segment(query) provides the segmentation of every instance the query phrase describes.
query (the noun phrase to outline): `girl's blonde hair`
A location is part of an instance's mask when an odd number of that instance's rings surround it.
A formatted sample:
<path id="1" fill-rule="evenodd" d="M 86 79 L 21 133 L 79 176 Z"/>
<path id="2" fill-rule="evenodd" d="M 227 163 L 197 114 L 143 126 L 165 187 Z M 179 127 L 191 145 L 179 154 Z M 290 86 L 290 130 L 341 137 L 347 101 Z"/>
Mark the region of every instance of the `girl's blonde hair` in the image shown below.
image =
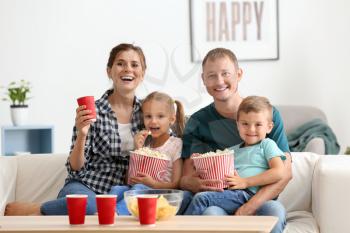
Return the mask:
<path id="1" fill-rule="evenodd" d="M 175 124 L 171 127 L 172 129 L 175 133 L 177 137 L 182 137 L 185 125 L 185 117 L 184 110 L 183 106 L 181 102 L 177 100 L 173 100 L 170 96 L 164 93 L 155 91 L 151 93 L 142 101 L 142 105 L 147 102 L 153 100 L 159 101 L 163 101 L 168 107 L 171 114 L 175 114 L 176 116 L 176 120 Z M 176 106 L 176 112 L 175 109 L 175 104 Z"/>

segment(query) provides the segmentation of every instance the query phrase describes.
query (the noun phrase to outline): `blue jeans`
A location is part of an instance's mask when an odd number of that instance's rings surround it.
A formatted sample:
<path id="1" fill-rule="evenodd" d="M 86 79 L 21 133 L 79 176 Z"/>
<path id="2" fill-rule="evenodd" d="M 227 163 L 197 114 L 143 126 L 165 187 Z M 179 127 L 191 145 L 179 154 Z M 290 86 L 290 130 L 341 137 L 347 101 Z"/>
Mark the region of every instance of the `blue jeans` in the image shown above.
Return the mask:
<path id="1" fill-rule="evenodd" d="M 66 201 L 66 195 L 71 194 L 87 194 L 88 196 L 87 202 L 86 213 L 88 215 L 92 215 L 96 213 L 96 203 L 95 198 L 96 194 L 90 189 L 89 188 L 78 181 L 72 180 L 64 185 L 64 186 L 60 191 L 56 200 L 49 201 L 42 204 L 40 210 L 42 215 L 66 215 L 68 214 Z"/>
<path id="2" fill-rule="evenodd" d="M 286 225 L 286 213 L 285 209 L 282 204 L 278 201 L 272 200 L 266 202 L 257 210 L 256 215 L 261 216 L 274 216 L 278 217 L 278 221 L 275 226 L 271 232 L 274 233 L 282 233 Z M 227 215 L 227 212 L 223 209 L 219 207 L 215 206 L 211 206 L 204 211 L 203 215 Z"/>
<path id="3" fill-rule="evenodd" d="M 185 190 L 183 190 L 184 193 L 182 202 L 180 207 L 177 213 L 177 215 L 183 215 L 186 211 L 193 198 L 193 193 L 189 191 Z"/>
<path id="4" fill-rule="evenodd" d="M 202 215 L 207 208 L 211 206 L 216 206 L 222 208 L 228 214 L 233 214 L 236 210 L 250 199 L 252 195 L 248 192 L 244 190 L 225 190 L 222 192 L 215 192 L 211 191 L 201 192 L 197 193 L 193 198 L 184 215 Z"/>

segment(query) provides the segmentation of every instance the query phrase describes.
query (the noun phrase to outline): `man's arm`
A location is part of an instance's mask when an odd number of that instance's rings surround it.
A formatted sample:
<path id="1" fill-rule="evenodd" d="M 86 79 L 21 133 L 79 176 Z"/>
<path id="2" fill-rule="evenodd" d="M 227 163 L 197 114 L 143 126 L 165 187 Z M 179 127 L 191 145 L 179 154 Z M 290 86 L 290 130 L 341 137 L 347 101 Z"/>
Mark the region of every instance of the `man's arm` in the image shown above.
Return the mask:
<path id="1" fill-rule="evenodd" d="M 254 215 L 257 209 L 263 204 L 267 201 L 271 200 L 278 196 L 284 189 L 288 183 L 292 178 L 291 160 L 291 156 L 289 153 L 285 153 L 286 157 L 286 160 L 284 161 L 285 173 L 283 177 L 279 182 L 264 186 L 246 203 L 239 208 L 236 212 L 235 214 L 238 215 Z"/>

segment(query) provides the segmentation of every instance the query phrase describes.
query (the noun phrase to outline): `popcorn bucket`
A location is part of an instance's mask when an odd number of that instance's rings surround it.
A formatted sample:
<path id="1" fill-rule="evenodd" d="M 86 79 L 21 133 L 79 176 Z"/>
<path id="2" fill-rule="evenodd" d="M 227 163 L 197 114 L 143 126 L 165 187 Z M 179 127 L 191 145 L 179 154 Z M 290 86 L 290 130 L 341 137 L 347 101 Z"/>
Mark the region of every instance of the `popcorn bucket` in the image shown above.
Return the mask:
<path id="1" fill-rule="evenodd" d="M 172 162 L 168 159 L 154 157 L 137 153 L 131 151 L 130 156 L 129 164 L 128 177 L 128 184 L 132 184 L 130 182 L 130 177 L 138 176 L 137 175 L 137 173 L 140 172 L 145 173 L 149 175 L 154 179 L 158 181 L 164 181 L 165 177 L 167 177 L 168 173 L 168 168 L 170 162 Z"/>
<path id="2" fill-rule="evenodd" d="M 234 157 L 233 153 L 222 154 L 210 156 L 202 156 L 199 154 L 194 154 L 190 157 L 193 159 L 196 171 L 207 171 L 199 174 L 200 178 L 206 180 L 212 179 L 221 181 L 218 183 L 211 183 L 207 185 L 218 188 L 227 188 L 228 184 L 224 181 L 225 175 L 233 174 L 234 170 Z"/>

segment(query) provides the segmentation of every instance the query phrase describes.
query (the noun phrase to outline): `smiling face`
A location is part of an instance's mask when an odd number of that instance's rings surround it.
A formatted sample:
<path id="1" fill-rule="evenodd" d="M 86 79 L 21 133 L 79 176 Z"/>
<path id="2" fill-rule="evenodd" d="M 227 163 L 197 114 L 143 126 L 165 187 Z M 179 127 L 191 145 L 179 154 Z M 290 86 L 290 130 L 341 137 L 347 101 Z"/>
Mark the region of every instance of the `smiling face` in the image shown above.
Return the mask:
<path id="1" fill-rule="evenodd" d="M 262 110 L 264 111 L 254 112 L 252 111 L 247 113 L 245 112 L 239 112 L 238 123 L 237 121 L 238 127 L 238 128 L 241 139 L 245 142 L 245 146 L 248 146 L 253 145 L 258 143 L 266 137 L 266 134 L 270 133 L 273 127 L 273 122 L 269 119 L 271 118 L 270 113 L 266 110 Z"/>
<path id="2" fill-rule="evenodd" d="M 163 101 L 156 100 L 152 99 L 154 100 L 149 100 L 143 103 L 142 107 L 144 123 L 146 129 L 151 131 L 152 137 L 154 139 L 159 140 L 164 143 L 169 137 L 169 129 L 171 125 L 175 122 L 175 113 L 171 112 L 169 107 L 167 103 Z"/>
<path id="3" fill-rule="evenodd" d="M 144 69 L 142 65 L 140 56 L 136 51 L 129 49 L 131 50 L 122 51 L 116 54 L 114 61 L 111 67 L 107 67 L 107 72 L 109 77 L 113 82 L 114 89 L 121 92 L 121 93 L 134 92 L 139 84 L 143 80 L 144 76 Z"/>
<path id="4" fill-rule="evenodd" d="M 203 82 L 209 94 L 213 97 L 215 101 L 227 101 L 237 93 L 238 83 L 241 79 L 242 75 L 242 71 L 240 68 L 236 68 L 234 63 L 228 56 L 224 55 L 213 59 L 208 59 L 205 63 L 203 67 L 203 71 L 202 76 Z"/>

